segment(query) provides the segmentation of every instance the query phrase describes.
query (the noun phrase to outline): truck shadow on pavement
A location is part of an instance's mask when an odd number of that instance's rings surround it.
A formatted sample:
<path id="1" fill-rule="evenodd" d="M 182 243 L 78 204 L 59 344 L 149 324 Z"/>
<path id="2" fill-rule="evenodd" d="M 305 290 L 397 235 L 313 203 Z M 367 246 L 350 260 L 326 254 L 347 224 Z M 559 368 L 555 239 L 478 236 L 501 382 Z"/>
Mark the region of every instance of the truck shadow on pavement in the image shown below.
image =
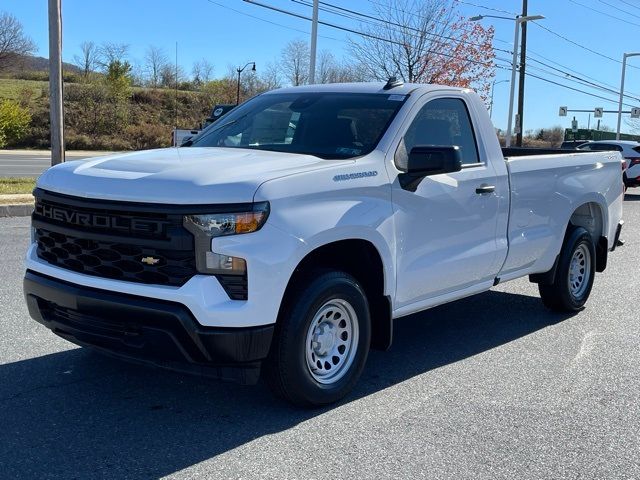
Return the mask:
<path id="1" fill-rule="evenodd" d="M 0 469 L 2 478 L 157 478 L 177 472 L 269 434 L 284 431 L 334 408 L 307 411 L 293 408 L 273 398 L 265 386 L 243 387 L 136 366 L 101 356 L 84 349 L 74 349 L 0 366 Z M 567 318 L 547 312 L 536 297 L 492 291 L 396 321 L 394 345 L 389 352 L 372 352 L 360 383 L 344 403 L 352 402 L 413 377 L 478 354 L 525 336 Z"/>
<path id="2" fill-rule="evenodd" d="M 638 194 L 636 194 L 626 193 L 624 197 L 624 201 L 640 201 L 640 187 L 637 187 L 638 191 Z"/>

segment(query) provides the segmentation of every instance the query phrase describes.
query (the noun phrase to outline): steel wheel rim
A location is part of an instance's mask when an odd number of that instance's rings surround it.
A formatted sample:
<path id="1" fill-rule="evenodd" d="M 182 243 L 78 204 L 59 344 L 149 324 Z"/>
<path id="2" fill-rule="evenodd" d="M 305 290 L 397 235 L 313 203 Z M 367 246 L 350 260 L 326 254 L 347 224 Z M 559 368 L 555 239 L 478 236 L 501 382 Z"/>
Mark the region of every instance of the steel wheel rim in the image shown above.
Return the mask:
<path id="1" fill-rule="evenodd" d="M 588 286 L 589 280 L 591 273 L 591 255 L 586 245 L 580 244 L 573 253 L 570 264 L 568 278 L 570 293 L 576 298 L 581 297 L 585 292 Z"/>
<path id="2" fill-rule="evenodd" d="M 358 319 L 354 309 L 348 301 L 341 299 L 332 299 L 323 304 L 314 315 L 307 332 L 305 344 L 305 353 L 307 369 L 311 375 L 319 384 L 332 384 L 338 381 L 346 374 L 353 363 L 357 350 L 359 335 L 359 328 Z"/>

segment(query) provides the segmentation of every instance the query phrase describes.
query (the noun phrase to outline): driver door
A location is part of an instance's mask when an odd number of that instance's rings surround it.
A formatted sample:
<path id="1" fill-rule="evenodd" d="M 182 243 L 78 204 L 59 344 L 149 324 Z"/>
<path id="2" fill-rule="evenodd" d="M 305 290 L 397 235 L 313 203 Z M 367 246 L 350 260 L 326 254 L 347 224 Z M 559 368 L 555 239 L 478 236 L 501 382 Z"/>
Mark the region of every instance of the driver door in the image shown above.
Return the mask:
<path id="1" fill-rule="evenodd" d="M 405 132 L 395 153 L 394 160 L 398 173 L 406 169 L 408 154 L 415 145 L 458 145 L 462 154 L 463 169 L 458 172 L 428 176 L 423 179 L 414 193 L 403 189 L 397 180 L 393 184 L 393 195 L 397 244 L 397 264 L 396 309 L 401 307 L 493 280 L 498 249 L 496 235 L 499 206 L 499 195 L 508 195 L 506 191 L 500 193 L 496 176 L 490 164 L 480 156 L 469 110 L 463 97 L 452 96 L 428 100 L 419 110 Z"/>

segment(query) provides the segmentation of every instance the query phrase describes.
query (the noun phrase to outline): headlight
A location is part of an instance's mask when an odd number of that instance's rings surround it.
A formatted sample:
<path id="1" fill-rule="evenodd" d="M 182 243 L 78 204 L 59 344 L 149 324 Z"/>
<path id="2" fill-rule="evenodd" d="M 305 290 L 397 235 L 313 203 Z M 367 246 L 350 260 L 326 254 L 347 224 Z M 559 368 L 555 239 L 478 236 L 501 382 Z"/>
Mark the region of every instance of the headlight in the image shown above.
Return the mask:
<path id="1" fill-rule="evenodd" d="M 269 206 L 268 202 L 255 203 L 250 211 L 242 211 L 231 213 L 196 214 L 184 216 L 183 224 L 187 230 L 193 234 L 195 238 L 196 266 L 198 272 L 210 274 L 246 275 L 246 263 L 244 259 L 215 253 L 211 248 L 212 239 L 216 237 L 249 233 L 259 230 L 266 222 L 269 212 Z"/>
<path id="2" fill-rule="evenodd" d="M 184 221 L 185 227 L 191 231 L 198 229 L 205 235 L 210 238 L 228 235 L 250 233 L 259 230 L 267 219 L 269 211 L 267 202 L 256 204 L 253 211 L 247 212 L 216 214 L 200 214 L 185 216 Z"/>

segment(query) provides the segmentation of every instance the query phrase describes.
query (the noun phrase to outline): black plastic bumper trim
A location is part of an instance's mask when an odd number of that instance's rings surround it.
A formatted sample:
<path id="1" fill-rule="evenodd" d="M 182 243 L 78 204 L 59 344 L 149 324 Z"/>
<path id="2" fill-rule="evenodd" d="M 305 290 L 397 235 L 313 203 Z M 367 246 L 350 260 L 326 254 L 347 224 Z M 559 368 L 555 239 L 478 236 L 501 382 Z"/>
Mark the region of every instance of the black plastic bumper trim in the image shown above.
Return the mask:
<path id="1" fill-rule="evenodd" d="M 24 280 L 24 292 L 30 315 L 58 335 L 76 344 L 94 347 L 106 353 L 139 363 L 151 364 L 165 368 L 247 384 L 255 383 L 259 376 L 261 362 L 268 354 L 275 325 L 241 328 L 204 327 L 198 324 L 189 309 L 182 304 L 86 287 L 66 282 L 31 271 L 27 271 Z"/>
<path id="2" fill-rule="evenodd" d="M 615 235 L 613 245 L 610 250 L 611 252 L 615 251 L 616 247 L 620 245 L 620 239 L 621 231 L 623 227 L 624 223 L 624 221 L 620 221 L 617 226 Z"/>

